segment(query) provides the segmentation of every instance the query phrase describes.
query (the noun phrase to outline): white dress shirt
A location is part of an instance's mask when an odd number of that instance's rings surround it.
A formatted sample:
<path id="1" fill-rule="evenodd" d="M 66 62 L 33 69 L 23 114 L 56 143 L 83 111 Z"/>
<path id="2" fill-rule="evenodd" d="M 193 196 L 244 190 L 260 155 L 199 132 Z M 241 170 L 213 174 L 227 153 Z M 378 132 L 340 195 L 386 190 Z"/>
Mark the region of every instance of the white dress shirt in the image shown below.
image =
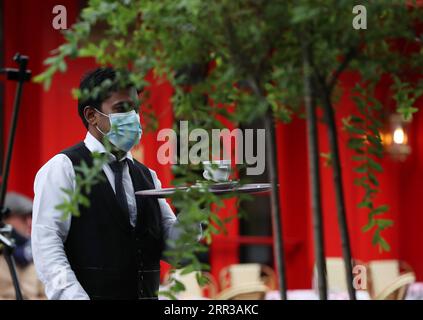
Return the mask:
<path id="1" fill-rule="evenodd" d="M 50 299 L 89 299 L 89 297 L 78 281 L 69 263 L 63 247 L 71 225 L 71 215 L 63 219 L 63 212 L 54 208 L 68 196 L 61 189 L 75 189 L 75 172 L 71 161 L 65 154 L 58 154 L 48 161 L 38 172 L 35 178 L 34 189 L 35 194 L 33 208 L 32 233 L 32 245 L 34 261 L 38 276 L 45 286 L 46 296 Z M 177 219 L 169 205 L 165 199 L 158 199 L 162 217 L 162 224 L 165 240 L 169 239 L 176 240 L 182 231 L 178 227 Z M 123 183 L 127 199 L 130 218 L 130 223 L 134 226 L 136 221 L 137 211 L 134 190 L 127 163 L 125 163 L 123 174 Z M 101 153 L 106 151 L 103 145 L 88 132 L 84 141 L 87 148 L 92 152 L 96 151 Z M 103 169 L 111 186 L 115 191 L 114 174 L 109 165 L 104 163 Z M 150 170 L 156 189 L 161 187 L 161 183 L 154 170 Z M 125 157 L 133 161 L 132 155 L 129 151 Z M 116 160 L 115 156 L 109 153 L 110 161 Z M 201 236 L 201 226 L 199 226 L 199 239 Z"/>

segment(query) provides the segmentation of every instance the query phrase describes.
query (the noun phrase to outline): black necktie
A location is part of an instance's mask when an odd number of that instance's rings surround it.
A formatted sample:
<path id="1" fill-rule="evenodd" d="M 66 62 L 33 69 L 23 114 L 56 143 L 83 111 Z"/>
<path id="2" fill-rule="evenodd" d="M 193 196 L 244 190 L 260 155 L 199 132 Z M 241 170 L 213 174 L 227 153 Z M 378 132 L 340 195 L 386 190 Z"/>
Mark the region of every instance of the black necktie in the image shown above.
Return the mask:
<path id="1" fill-rule="evenodd" d="M 123 184 L 123 169 L 125 161 L 114 161 L 109 164 L 111 168 L 114 173 L 115 179 L 115 189 L 116 197 L 121 208 L 127 213 L 129 213 L 128 205 L 126 196 Z"/>

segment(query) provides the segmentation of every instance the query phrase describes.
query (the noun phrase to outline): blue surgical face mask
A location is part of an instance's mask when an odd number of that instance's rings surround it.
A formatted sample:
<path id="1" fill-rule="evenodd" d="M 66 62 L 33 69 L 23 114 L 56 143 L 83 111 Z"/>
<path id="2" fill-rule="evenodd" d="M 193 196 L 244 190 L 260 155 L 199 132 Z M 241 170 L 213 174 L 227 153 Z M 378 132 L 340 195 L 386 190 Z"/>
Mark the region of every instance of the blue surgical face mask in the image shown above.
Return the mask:
<path id="1" fill-rule="evenodd" d="M 112 113 L 108 115 L 105 114 L 96 109 L 95 110 L 99 113 L 109 118 L 111 127 L 109 132 L 105 133 L 96 126 L 97 130 L 109 139 L 110 142 L 119 149 L 127 153 L 134 145 L 138 144 L 141 138 L 142 134 L 142 129 L 139 116 L 134 110 L 124 113 Z"/>

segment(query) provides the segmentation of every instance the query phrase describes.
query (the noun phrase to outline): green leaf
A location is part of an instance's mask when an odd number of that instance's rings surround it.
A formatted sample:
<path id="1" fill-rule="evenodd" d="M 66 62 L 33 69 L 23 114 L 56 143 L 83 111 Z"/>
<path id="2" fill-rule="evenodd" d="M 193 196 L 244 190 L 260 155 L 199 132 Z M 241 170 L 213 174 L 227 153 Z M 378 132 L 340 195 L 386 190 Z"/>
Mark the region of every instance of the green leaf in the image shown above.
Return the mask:
<path id="1" fill-rule="evenodd" d="M 373 228 L 376 224 L 374 219 L 370 219 L 368 223 L 364 226 L 362 228 L 362 232 L 367 232 Z"/>
<path id="2" fill-rule="evenodd" d="M 379 186 L 379 183 L 376 177 L 373 173 L 369 172 L 368 175 L 370 182 L 375 186 Z"/>
<path id="3" fill-rule="evenodd" d="M 379 243 L 381 238 L 380 234 L 380 230 L 378 229 L 376 229 L 373 236 L 372 241 L 372 245 L 375 246 Z"/>
<path id="4" fill-rule="evenodd" d="M 316 7 L 308 6 L 304 5 L 300 5 L 295 7 L 294 7 L 292 11 L 292 15 L 291 22 L 294 24 L 301 23 L 305 21 L 310 20 L 316 17 L 321 13 L 320 8 Z"/>
<path id="5" fill-rule="evenodd" d="M 366 163 L 364 164 L 363 164 L 355 168 L 354 169 L 355 172 L 360 173 L 367 173 L 369 169 Z"/>
<path id="6" fill-rule="evenodd" d="M 382 172 L 383 170 L 381 165 L 373 160 L 374 159 L 368 158 L 368 165 L 374 170 L 378 172 Z"/>
<path id="7" fill-rule="evenodd" d="M 217 214 L 211 214 L 210 217 L 213 222 L 223 230 L 225 229 L 225 226 L 222 221 Z"/>
<path id="8" fill-rule="evenodd" d="M 354 155 L 353 157 L 352 155 L 352 160 L 360 162 L 367 160 L 367 157 L 362 155 Z"/>
<path id="9" fill-rule="evenodd" d="M 378 242 L 380 246 L 384 251 L 388 251 L 389 252 L 391 248 L 389 244 L 383 237 L 379 237 L 379 238 Z"/>
<path id="10" fill-rule="evenodd" d="M 60 70 L 62 73 L 66 72 L 67 69 L 67 65 L 65 61 L 63 60 L 61 60 L 58 65 L 59 72 Z"/>
<path id="11" fill-rule="evenodd" d="M 379 215 L 384 213 L 388 211 L 389 209 L 390 208 L 386 205 L 382 205 L 374 209 L 369 213 L 369 217 L 374 217 L 375 215 Z"/>
<path id="12" fill-rule="evenodd" d="M 202 287 L 206 285 L 210 282 L 208 278 L 200 273 L 198 273 L 197 272 L 196 277 L 198 284 Z"/>
<path id="13" fill-rule="evenodd" d="M 83 206 L 87 207 L 87 209 L 90 205 L 90 202 L 88 198 L 89 197 L 87 197 L 82 194 L 80 194 L 79 197 L 79 203 Z"/>
<path id="14" fill-rule="evenodd" d="M 348 141 L 348 147 L 352 149 L 358 149 L 363 147 L 364 145 L 364 139 L 362 138 L 350 138 Z"/>
<path id="15" fill-rule="evenodd" d="M 389 219 L 378 219 L 377 218 L 376 223 L 381 230 L 385 229 L 392 226 L 394 224 L 393 220 Z"/>
<path id="16" fill-rule="evenodd" d="M 372 206 L 372 202 L 368 201 L 363 201 L 358 204 L 358 208 L 371 208 Z"/>
<path id="17" fill-rule="evenodd" d="M 181 272 L 181 275 L 185 275 L 190 273 L 193 272 L 197 271 L 194 265 L 190 265 L 186 266 Z"/>
<path id="18" fill-rule="evenodd" d="M 368 135 L 366 136 L 368 141 L 370 141 L 373 145 L 380 146 L 381 144 L 382 143 L 380 138 L 378 134 L 377 136 L 372 135 Z"/>

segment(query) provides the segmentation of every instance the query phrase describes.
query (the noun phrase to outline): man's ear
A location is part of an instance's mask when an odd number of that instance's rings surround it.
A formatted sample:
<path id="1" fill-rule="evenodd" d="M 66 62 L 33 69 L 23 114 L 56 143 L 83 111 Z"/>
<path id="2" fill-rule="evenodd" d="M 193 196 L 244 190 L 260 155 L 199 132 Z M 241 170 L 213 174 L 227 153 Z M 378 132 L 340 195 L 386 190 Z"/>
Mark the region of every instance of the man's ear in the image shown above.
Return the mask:
<path id="1" fill-rule="evenodd" d="M 97 118 L 96 113 L 93 107 L 87 106 L 84 110 L 84 115 L 85 119 L 90 125 L 95 126 L 97 125 Z"/>

